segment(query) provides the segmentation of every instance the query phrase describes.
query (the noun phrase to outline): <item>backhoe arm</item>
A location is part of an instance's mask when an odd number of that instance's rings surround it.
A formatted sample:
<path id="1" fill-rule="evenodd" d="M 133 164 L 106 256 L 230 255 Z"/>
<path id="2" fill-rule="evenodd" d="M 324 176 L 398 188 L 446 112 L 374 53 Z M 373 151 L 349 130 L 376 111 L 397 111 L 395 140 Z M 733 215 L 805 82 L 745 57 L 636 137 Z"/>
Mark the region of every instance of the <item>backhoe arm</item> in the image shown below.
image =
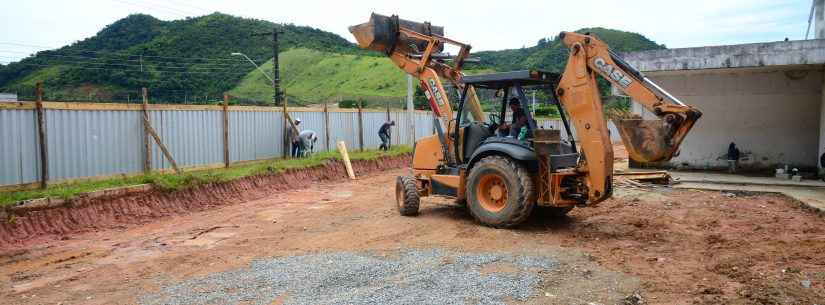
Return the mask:
<path id="1" fill-rule="evenodd" d="M 604 42 L 592 36 L 570 32 L 562 32 L 560 36 L 570 52 L 567 64 L 556 92 L 559 99 L 569 113 L 572 120 L 585 157 L 578 170 L 588 173 L 589 198 L 595 202 L 606 199 L 611 188 L 610 183 L 613 164 L 613 152 L 595 75 L 599 74 L 640 104 L 659 117 L 662 121 L 644 121 L 639 119 L 615 120 L 623 141 L 632 160 L 639 162 L 655 162 L 668 160 L 673 157 L 682 141 L 701 114 L 698 110 L 684 104 L 635 70 L 614 54 Z"/>
<path id="2" fill-rule="evenodd" d="M 438 133 L 444 149 L 452 149 L 452 138 L 446 135 L 450 132 L 449 128 L 454 117 L 449 97 L 443 85 L 443 80 L 447 81 L 461 92 L 463 85 L 459 82 L 463 76 L 461 72 L 465 60 L 469 54 L 471 47 L 466 44 L 444 37 L 442 28 L 433 26 L 428 23 L 419 23 L 400 19 L 396 16 L 387 17 L 373 13 L 369 22 L 350 27 L 350 31 L 355 37 L 361 48 L 368 49 L 385 53 L 396 65 L 407 73 L 419 79 L 420 85 L 424 90 L 434 115 L 439 119 Z M 485 116 L 474 90 L 471 86 L 467 92 L 466 102 L 475 119 L 485 121 Z M 452 65 L 446 63 L 437 57 L 447 43 L 460 48 L 459 53 L 452 59 Z M 449 159 L 450 154 L 445 152 L 444 156 Z"/>

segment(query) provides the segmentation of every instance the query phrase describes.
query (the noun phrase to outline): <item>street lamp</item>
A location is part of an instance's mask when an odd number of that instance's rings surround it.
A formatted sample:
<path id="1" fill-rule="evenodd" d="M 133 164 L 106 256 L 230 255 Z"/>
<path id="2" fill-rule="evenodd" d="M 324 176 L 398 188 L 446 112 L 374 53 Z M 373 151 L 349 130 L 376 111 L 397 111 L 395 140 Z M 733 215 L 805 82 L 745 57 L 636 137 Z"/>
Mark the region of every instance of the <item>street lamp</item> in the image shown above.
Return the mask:
<path id="1" fill-rule="evenodd" d="M 232 56 L 242 56 L 258 69 L 271 83 L 274 83 L 274 80 L 259 67 L 261 66 L 258 65 L 247 56 L 245 54 L 237 52 L 231 53 Z"/>

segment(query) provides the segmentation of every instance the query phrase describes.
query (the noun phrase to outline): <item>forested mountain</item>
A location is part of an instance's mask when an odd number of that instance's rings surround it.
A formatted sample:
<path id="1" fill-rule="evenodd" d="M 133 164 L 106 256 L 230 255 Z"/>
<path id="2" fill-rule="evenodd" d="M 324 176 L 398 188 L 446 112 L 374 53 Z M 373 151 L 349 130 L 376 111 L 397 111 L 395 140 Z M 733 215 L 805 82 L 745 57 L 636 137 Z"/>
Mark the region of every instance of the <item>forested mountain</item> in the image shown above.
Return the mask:
<path id="1" fill-rule="evenodd" d="M 481 59 L 481 66 L 501 71 L 526 69 L 530 68 L 543 69 L 560 73 L 566 63 L 568 50 L 557 36 L 556 36 L 551 38 L 541 38 L 535 46 L 517 49 L 511 49 L 495 51 L 486 51 L 473 53 L 473 56 Z M 577 30 L 578 33 L 589 33 L 604 41 L 615 51 L 620 53 L 633 51 L 655 49 L 664 49 L 665 45 L 659 45 L 640 34 L 596 27 Z"/>
<path id="2" fill-rule="evenodd" d="M 31 98 L 36 81 L 45 83 L 46 98 L 54 100 L 119 101 L 138 98 L 139 87 L 148 87 L 153 100 L 165 102 L 202 102 L 219 99 L 223 93 L 229 91 L 240 99 L 267 102 L 271 99 L 270 83 L 245 58 L 229 55 L 235 52 L 245 53 L 270 73 L 272 56 L 271 37 L 253 34 L 269 32 L 275 27 L 283 31 L 280 38 L 283 86 L 292 100 L 308 103 L 339 99 L 396 100 L 404 96 L 406 86 L 403 74 L 383 55 L 358 49 L 354 44 L 335 34 L 309 27 L 236 17 L 219 13 L 173 21 L 162 21 L 148 15 L 131 15 L 108 26 L 92 37 L 58 49 L 40 52 L 21 61 L 0 66 L 0 91 L 18 92 L 22 98 Z M 481 58 L 481 63 L 466 68 L 484 71 L 502 71 L 535 68 L 560 71 L 566 62 L 567 51 L 557 38 L 541 38 L 536 45 L 519 49 L 477 52 L 471 56 Z M 639 34 L 601 28 L 586 28 L 577 32 L 589 32 L 601 38 L 619 52 L 665 48 Z"/>
<path id="3" fill-rule="evenodd" d="M 270 36 L 253 36 L 257 33 L 271 32 L 276 25 L 284 33 L 279 36 L 281 50 L 299 47 L 337 53 L 356 54 L 365 53 L 338 35 L 305 26 L 279 25 L 266 21 L 241 18 L 218 13 L 205 16 L 172 21 L 162 21 L 147 15 L 131 15 L 106 27 L 95 36 L 59 49 L 40 52 L 33 56 L 0 68 L 0 90 L 30 92 L 36 82 L 45 82 L 47 94 L 86 95 L 92 92 L 75 92 L 79 89 L 91 90 L 102 99 L 123 90 L 134 90 L 144 86 L 149 87 L 154 96 L 171 95 L 186 91 L 204 95 L 209 94 L 217 96 L 233 87 L 255 67 L 241 57 L 229 55 L 234 52 L 244 53 L 261 64 L 272 57 L 272 45 Z"/>

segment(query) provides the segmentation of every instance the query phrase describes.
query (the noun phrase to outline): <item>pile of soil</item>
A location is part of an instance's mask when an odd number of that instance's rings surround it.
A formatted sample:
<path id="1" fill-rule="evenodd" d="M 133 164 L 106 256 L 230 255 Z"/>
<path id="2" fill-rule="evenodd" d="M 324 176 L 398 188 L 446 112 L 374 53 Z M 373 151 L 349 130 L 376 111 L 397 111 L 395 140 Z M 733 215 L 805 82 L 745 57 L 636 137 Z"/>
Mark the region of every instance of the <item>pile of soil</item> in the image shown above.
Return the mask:
<path id="1" fill-rule="evenodd" d="M 305 169 L 295 169 L 276 174 L 253 176 L 229 182 L 205 184 L 177 191 L 154 190 L 149 192 L 112 198 L 85 199 L 81 198 L 69 201 L 66 205 L 37 211 L 28 211 L 13 216 L 7 221 L 0 222 L 0 248 L 23 246 L 40 241 L 51 239 L 64 239 L 68 234 L 112 228 L 122 228 L 127 225 L 136 225 L 152 221 L 159 218 L 182 214 L 259 199 L 281 191 L 306 188 L 317 182 L 347 179 L 347 174 L 343 162 L 339 160 L 331 160 L 322 165 Z M 385 157 L 372 160 L 363 160 L 351 162 L 357 176 L 408 166 L 410 159 L 409 155 L 394 157 Z"/>

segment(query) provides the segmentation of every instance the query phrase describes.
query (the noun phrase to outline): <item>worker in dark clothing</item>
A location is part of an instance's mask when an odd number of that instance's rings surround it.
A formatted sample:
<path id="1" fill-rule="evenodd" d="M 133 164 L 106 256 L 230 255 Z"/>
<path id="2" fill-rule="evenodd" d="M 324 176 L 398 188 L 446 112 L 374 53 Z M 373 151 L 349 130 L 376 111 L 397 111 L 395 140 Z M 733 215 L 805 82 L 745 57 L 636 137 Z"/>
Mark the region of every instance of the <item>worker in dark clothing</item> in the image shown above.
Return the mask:
<path id="1" fill-rule="evenodd" d="M 728 170 L 729 173 L 736 173 L 736 170 L 738 165 L 738 161 L 740 158 L 740 154 L 741 156 L 740 150 L 736 147 L 735 143 L 731 142 L 729 145 L 727 154 Z"/>
<path id="2" fill-rule="evenodd" d="M 522 128 L 527 127 L 528 123 L 526 114 L 522 108 L 519 99 L 514 97 L 509 100 L 509 105 L 512 112 L 512 119 L 510 124 L 504 124 L 501 126 L 501 130 L 507 130 L 509 127 L 508 136 L 516 138 L 522 138 L 526 138 L 529 130 L 525 133 L 522 133 Z M 524 137 L 519 136 L 523 134 Z"/>
<path id="3" fill-rule="evenodd" d="M 396 125 L 394 121 L 389 121 L 384 123 L 383 123 L 379 129 L 378 134 L 380 138 L 381 142 L 379 149 L 386 151 L 390 148 L 391 131 L 391 127 Z"/>

